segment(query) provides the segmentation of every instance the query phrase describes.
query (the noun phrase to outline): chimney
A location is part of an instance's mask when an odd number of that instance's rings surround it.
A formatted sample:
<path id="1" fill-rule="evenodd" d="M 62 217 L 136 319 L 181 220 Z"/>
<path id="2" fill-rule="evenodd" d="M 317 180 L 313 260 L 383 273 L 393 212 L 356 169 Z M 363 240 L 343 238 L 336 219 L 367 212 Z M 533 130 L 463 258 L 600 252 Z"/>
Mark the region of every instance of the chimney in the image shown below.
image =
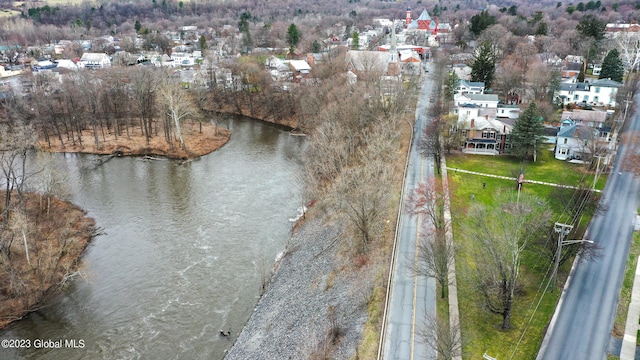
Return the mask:
<path id="1" fill-rule="evenodd" d="M 406 11 L 406 24 L 404 25 L 408 26 L 411 22 L 412 20 L 412 16 L 411 9 L 409 6 Z"/>

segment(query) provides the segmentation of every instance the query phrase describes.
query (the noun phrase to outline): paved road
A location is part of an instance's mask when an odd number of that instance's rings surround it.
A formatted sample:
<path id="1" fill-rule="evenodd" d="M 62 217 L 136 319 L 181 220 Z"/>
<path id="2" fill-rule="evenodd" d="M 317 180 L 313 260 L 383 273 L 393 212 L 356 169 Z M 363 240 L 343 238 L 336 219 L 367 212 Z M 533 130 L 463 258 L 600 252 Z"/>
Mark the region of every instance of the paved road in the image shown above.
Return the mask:
<path id="1" fill-rule="evenodd" d="M 592 239 L 603 248 L 603 255 L 601 259 L 576 265 L 565 289 L 538 354 L 537 360 L 606 359 L 607 350 L 610 339 L 625 267 L 632 235 L 635 216 L 638 206 L 640 185 L 638 179 L 634 179 L 630 173 L 619 173 L 620 160 L 626 149 L 621 145 L 615 165 L 603 192 L 603 198 L 609 208 L 607 212 L 593 219 L 589 227 L 586 238 Z M 628 119 L 630 130 L 640 131 L 640 117 L 636 113 Z"/>
<path id="2" fill-rule="evenodd" d="M 411 360 L 415 359 L 425 360 L 436 359 L 435 351 L 422 342 L 419 335 L 420 327 L 424 326 L 427 315 L 435 316 L 436 307 L 435 300 L 435 282 L 434 278 L 418 277 L 413 275 L 412 270 L 416 257 L 416 250 L 421 218 L 407 216 L 403 214 L 400 219 L 399 234 L 395 258 L 386 322 L 384 344 L 382 355 L 383 359 Z M 426 177 L 434 177 L 434 163 L 432 158 L 423 158 L 415 146 L 415 139 L 410 154 L 410 162 L 406 176 L 405 193 L 407 193 Z M 420 92 L 416 112 L 416 121 L 414 133 L 414 137 L 418 137 L 423 131 L 426 121 L 426 112 L 432 88 L 430 79 L 426 79 Z"/>

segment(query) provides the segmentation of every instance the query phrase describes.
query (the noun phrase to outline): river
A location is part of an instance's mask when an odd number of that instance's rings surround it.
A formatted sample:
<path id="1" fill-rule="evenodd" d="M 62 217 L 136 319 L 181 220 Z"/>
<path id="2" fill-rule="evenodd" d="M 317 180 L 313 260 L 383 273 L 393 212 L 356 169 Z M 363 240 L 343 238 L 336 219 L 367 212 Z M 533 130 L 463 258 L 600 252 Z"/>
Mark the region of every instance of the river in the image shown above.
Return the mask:
<path id="1" fill-rule="evenodd" d="M 11 325 L 0 333 L 0 339 L 30 339 L 30 349 L 12 350 L 0 347 L 0 359 L 221 359 L 248 319 L 259 297 L 263 279 L 270 273 L 277 254 L 283 250 L 290 236 L 294 217 L 302 202 L 300 175 L 300 154 L 304 147 L 304 140 L 278 128 L 248 119 L 232 118 L 218 121 L 233 132 L 230 141 L 222 148 L 193 162 L 181 165 L 173 161 L 144 161 L 140 158 L 115 158 L 98 167 L 93 166 L 97 156 L 61 153 L 57 158 L 60 171 L 65 173 L 71 200 L 86 210 L 106 233 L 94 239 L 83 257 L 83 277 L 79 277 L 60 295 L 50 300 L 46 307 Z M 42 340 L 62 341 L 63 349 L 34 348 L 53 344 Z M 232 332 L 230 336 L 220 336 L 220 330 Z M 73 339 L 77 348 L 66 347 Z"/>

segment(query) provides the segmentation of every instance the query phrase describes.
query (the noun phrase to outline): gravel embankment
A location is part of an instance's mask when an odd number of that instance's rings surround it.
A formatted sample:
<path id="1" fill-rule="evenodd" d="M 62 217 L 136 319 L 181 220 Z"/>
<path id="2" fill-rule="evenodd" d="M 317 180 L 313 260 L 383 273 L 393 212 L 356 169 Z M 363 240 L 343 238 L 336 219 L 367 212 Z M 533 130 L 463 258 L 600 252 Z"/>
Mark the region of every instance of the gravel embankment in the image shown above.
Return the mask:
<path id="1" fill-rule="evenodd" d="M 247 324 L 226 356 L 224 360 L 269 359 L 306 359 L 324 355 L 334 359 L 348 359 L 354 355 L 361 338 L 364 324 L 367 318 L 366 305 L 373 288 L 373 271 L 367 265 L 358 270 L 351 264 L 344 265 L 336 256 L 340 251 L 339 229 L 335 224 L 325 225 L 318 220 L 310 220 L 300 226 L 289 242 L 286 255 L 281 261 L 266 292 L 261 298 Z M 331 324 L 337 325 L 340 335 L 335 343 L 327 342 L 332 330 L 337 328 Z"/>

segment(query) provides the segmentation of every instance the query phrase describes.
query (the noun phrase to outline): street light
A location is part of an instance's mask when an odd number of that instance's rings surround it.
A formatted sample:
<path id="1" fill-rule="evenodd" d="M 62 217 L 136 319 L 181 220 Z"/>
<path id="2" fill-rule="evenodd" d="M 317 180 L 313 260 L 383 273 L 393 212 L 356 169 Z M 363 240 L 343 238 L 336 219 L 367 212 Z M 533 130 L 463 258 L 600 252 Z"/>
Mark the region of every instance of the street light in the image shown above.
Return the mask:
<path id="1" fill-rule="evenodd" d="M 559 265 L 562 247 L 562 246 L 567 245 L 581 243 L 595 243 L 592 240 L 582 239 L 562 240 L 563 237 L 569 234 L 569 233 L 573 228 L 573 226 L 559 223 L 555 223 L 554 228 L 555 232 L 559 233 L 558 240 L 557 251 L 556 249 L 554 269 L 552 274 L 553 284 L 551 291 L 553 292 L 556 284 L 557 277 L 557 273 Z"/>

